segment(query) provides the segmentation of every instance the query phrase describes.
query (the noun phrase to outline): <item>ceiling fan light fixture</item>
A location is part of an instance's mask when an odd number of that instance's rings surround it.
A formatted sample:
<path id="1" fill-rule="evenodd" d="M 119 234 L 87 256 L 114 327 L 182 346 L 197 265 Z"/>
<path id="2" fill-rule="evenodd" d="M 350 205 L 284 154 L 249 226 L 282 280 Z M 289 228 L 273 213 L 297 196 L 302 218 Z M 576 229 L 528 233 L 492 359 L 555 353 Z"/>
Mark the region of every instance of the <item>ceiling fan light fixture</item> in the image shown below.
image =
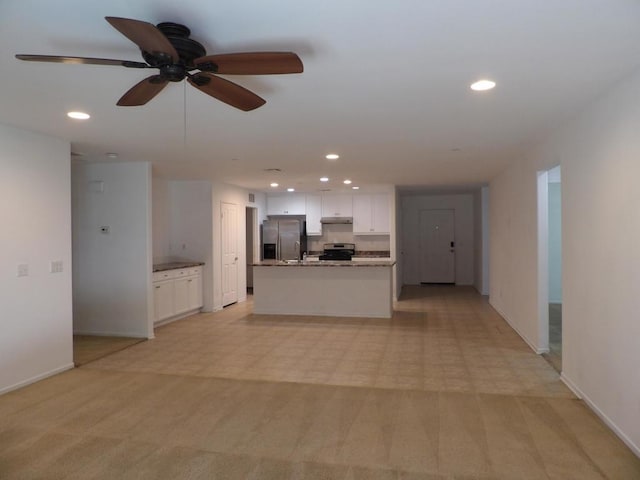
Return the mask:
<path id="1" fill-rule="evenodd" d="M 487 79 L 481 79 L 471 84 L 470 88 L 475 91 L 487 91 L 492 89 L 495 88 L 496 84 L 494 81 Z"/>
<path id="2" fill-rule="evenodd" d="M 68 111 L 67 116 L 73 119 L 80 120 L 86 120 L 90 118 L 90 116 L 88 113 L 77 111 Z"/>

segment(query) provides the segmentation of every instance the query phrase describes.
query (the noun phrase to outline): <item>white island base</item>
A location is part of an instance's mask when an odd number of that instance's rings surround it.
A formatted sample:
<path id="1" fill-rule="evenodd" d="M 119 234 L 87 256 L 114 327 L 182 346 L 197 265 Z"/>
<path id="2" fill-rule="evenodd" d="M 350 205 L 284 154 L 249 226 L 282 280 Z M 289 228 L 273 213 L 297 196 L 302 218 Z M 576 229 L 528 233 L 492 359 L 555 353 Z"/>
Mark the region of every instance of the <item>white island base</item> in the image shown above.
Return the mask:
<path id="1" fill-rule="evenodd" d="M 341 265 L 319 263 L 284 265 L 280 263 L 264 263 L 254 265 L 254 314 L 304 315 L 323 316 L 391 318 L 393 310 L 392 293 L 392 262 L 388 261 L 383 264 L 374 264 L 350 262 Z"/>

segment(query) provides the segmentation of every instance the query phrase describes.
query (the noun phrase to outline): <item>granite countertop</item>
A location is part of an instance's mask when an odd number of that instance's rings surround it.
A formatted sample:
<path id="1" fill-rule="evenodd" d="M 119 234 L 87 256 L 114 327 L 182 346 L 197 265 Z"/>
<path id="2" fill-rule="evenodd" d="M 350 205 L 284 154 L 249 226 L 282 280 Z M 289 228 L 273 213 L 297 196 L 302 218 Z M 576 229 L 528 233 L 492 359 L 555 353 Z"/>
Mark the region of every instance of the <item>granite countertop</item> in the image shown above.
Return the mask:
<path id="1" fill-rule="evenodd" d="M 188 261 L 184 261 L 182 262 L 173 262 L 158 264 L 153 264 L 153 272 L 156 272 L 170 270 L 186 268 L 204 265 L 204 262 Z"/>
<path id="2" fill-rule="evenodd" d="M 356 261 L 330 261 L 318 260 L 296 261 L 265 260 L 260 262 L 253 263 L 253 266 L 278 267 L 368 267 L 393 266 L 397 262 L 394 260 L 387 260 L 381 259 L 378 261 L 368 261 L 364 262 Z"/>

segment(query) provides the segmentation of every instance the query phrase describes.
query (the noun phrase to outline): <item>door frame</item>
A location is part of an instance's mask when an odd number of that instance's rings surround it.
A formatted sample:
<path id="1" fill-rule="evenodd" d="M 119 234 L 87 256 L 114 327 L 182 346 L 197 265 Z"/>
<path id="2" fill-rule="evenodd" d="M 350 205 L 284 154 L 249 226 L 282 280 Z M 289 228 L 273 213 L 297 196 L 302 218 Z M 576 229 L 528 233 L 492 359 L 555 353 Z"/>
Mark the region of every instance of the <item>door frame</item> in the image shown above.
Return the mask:
<path id="1" fill-rule="evenodd" d="M 537 251 L 538 255 L 537 264 L 538 275 L 537 282 L 538 292 L 537 299 L 538 321 L 538 336 L 536 353 L 540 354 L 549 352 L 549 254 L 549 237 L 548 220 L 549 216 L 548 212 L 549 208 L 548 191 L 548 170 L 537 172 L 537 242 L 538 246 Z"/>

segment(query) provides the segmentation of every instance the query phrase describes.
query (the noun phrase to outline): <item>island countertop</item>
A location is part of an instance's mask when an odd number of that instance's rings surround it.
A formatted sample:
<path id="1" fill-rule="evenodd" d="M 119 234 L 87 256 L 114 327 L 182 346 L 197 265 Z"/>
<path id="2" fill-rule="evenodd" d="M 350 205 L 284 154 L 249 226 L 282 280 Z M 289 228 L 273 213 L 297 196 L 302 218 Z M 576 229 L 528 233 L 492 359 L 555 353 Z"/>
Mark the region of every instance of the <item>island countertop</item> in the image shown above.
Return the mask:
<path id="1" fill-rule="evenodd" d="M 375 259 L 377 260 L 359 261 L 355 260 L 349 261 L 337 261 L 315 260 L 291 261 L 267 260 L 256 262 L 252 264 L 255 267 L 390 267 L 396 264 L 396 260 L 384 259 Z"/>
<path id="2" fill-rule="evenodd" d="M 154 263 L 152 272 L 157 272 L 178 269 L 200 266 L 204 265 L 204 262 L 190 261 L 183 261 L 181 262 L 174 262 L 155 264 Z"/>

